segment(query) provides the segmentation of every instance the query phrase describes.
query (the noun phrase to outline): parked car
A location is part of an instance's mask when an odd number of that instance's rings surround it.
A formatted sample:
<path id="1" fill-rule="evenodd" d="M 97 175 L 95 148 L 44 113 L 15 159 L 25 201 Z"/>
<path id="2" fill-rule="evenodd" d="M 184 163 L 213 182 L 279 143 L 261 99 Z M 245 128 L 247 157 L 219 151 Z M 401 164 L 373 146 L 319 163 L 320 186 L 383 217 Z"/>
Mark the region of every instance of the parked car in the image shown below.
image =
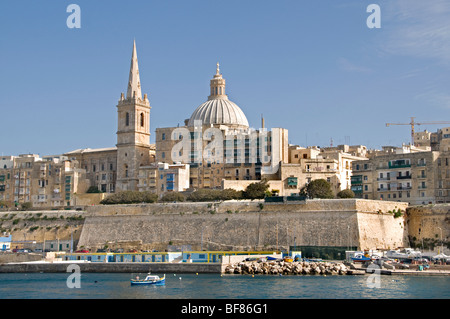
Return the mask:
<path id="1" fill-rule="evenodd" d="M 83 249 L 75 251 L 77 253 L 89 253 L 89 250 Z"/>

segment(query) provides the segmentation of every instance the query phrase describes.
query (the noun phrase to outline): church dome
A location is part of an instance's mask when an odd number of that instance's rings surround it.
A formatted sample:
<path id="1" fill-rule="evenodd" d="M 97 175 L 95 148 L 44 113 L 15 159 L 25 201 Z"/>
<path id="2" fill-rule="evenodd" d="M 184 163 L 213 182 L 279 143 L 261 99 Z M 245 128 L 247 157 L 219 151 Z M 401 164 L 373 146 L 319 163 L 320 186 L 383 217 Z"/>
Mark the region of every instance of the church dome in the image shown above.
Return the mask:
<path id="1" fill-rule="evenodd" d="M 219 71 L 219 64 L 217 64 L 216 74 L 211 81 L 211 94 L 206 102 L 197 107 L 197 108 L 193 113 L 188 122 L 188 126 L 194 126 L 194 121 L 200 121 L 204 124 L 219 124 L 232 126 L 245 127 L 249 126 L 248 121 L 245 115 L 238 105 L 228 99 L 228 97 L 225 93 L 225 81 Z"/>
<path id="2" fill-rule="evenodd" d="M 202 124 L 215 124 L 232 125 L 249 126 L 247 119 L 242 110 L 236 104 L 231 101 L 227 99 L 219 98 L 209 100 L 202 104 L 197 108 L 189 119 L 188 126 L 193 126 L 196 119 L 202 121 Z"/>

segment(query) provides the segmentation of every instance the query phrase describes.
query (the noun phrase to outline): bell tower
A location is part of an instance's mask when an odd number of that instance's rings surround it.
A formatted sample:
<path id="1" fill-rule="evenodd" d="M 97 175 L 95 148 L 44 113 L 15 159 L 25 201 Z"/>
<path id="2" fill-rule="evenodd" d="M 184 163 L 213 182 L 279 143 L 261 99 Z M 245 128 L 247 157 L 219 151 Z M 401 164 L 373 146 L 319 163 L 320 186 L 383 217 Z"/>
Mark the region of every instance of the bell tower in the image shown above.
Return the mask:
<path id="1" fill-rule="evenodd" d="M 116 191 L 129 190 L 137 190 L 138 178 L 138 167 L 150 164 L 150 104 L 146 93 L 142 99 L 136 44 L 134 40 L 127 92 L 126 96 L 122 92 L 117 107 L 118 115 L 117 148 L 117 176 Z"/>

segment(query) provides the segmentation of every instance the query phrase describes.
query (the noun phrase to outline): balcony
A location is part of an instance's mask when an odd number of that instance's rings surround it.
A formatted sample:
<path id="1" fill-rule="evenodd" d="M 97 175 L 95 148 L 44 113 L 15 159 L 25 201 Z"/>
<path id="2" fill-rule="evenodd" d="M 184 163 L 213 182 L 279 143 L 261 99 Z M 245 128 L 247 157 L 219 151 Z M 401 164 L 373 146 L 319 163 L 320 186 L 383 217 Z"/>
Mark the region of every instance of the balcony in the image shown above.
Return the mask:
<path id="1" fill-rule="evenodd" d="M 407 190 L 411 190 L 411 186 L 403 186 L 399 187 L 394 187 L 390 189 L 393 191 L 400 191 Z"/>
<path id="2" fill-rule="evenodd" d="M 411 165 L 410 163 L 405 161 L 406 160 L 400 160 L 396 161 L 392 161 L 388 163 L 388 167 L 391 169 L 392 168 L 406 168 L 411 167 Z"/>
<path id="3" fill-rule="evenodd" d="M 354 185 L 362 184 L 363 180 L 362 181 L 362 176 L 358 175 L 356 176 L 352 176 L 351 179 L 351 184 Z"/>
<path id="4" fill-rule="evenodd" d="M 397 180 L 406 179 L 411 179 L 411 175 L 408 175 L 404 176 L 397 176 Z"/>

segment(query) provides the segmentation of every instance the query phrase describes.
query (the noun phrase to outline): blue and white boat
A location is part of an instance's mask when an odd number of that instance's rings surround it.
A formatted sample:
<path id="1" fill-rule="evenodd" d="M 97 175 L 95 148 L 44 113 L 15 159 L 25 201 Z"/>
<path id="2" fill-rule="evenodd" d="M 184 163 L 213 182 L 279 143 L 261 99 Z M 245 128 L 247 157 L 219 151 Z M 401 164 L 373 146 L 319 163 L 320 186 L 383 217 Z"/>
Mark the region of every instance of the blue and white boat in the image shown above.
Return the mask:
<path id="1" fill-rule="evenodd" d="M 363 262 L 370 261 L 373 259 L 367 254 L 361 253 L 357 253 L 352 257 L 351 258 L 353 262 Z"/>
<path id="2" fill-rule="evenodd" d="M 165 275 L 162 277 L 161 277 L 154 275 L 149 274 L 144 278 L 146 279 L 139 279 L 139 277 L 136 277 L 136 279 L 131 279 L 131 285 L 165 285 Z"/>

